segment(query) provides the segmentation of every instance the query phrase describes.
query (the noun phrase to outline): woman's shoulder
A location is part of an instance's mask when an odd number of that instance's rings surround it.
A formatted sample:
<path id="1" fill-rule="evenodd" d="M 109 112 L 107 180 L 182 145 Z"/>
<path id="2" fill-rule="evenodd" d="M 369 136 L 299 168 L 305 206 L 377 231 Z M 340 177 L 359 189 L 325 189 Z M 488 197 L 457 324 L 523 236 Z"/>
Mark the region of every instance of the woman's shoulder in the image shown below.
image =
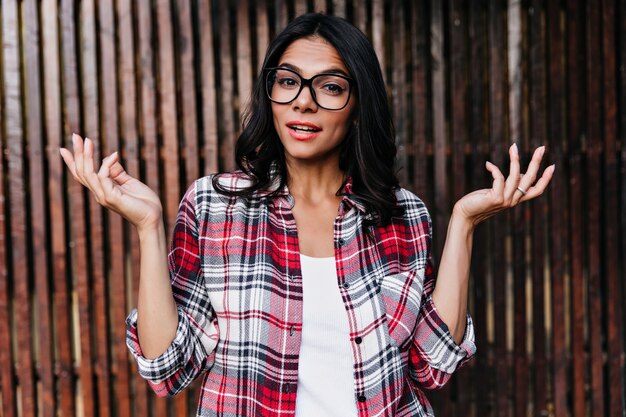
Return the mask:
<path id="1" fill-rule="evenodd" d="M 249 176 L 240 170 L 235 171 L 214 173 L 213 173 L 197 179 L 189 187 L 194 189 L 196 193 L 207 192 L 211 192 L 211 193 L 220 191 L 233 192 L 237 192 L 249 187 L 253 182 Z"/>
<path id="2" fill-rule="evenodd" d="M 406 209 L 421 210 L 427 211 L 426 206 L 422 199 L 412 192 L 411 191 L 401 187 L 400 187 L 395 190 L 395 193 L 398 205 L 399 205 Z"/>
<path id="3" fill-rule="evenodd" d="M 429 230 L 431 226 L 431 218 L 428 210 L 423 200 L 412 192 L 404 188 L 398 188 L 396 191 L 397 204 L 403 208 L 403 219 L 407 224 L 415 226 L 419 224 L 419 227 L 428 227 Z"/>
<path id="4" fill-rule="evenodd" d="M 246 201 L 253 199 L 260 198 L 270 193 L 273 190 L 256 190 L 250 193 L 241 193 L 255 184 L 254 179 L 248 174 L 240 170 L 229 171 L 210 174 L 195 180 L 190 187 L 194 192 L 197 198 L 199 197 L 203 200 L 212 199 L 220 199 L 223 203 L 232 204 L 241 201 Z"/>

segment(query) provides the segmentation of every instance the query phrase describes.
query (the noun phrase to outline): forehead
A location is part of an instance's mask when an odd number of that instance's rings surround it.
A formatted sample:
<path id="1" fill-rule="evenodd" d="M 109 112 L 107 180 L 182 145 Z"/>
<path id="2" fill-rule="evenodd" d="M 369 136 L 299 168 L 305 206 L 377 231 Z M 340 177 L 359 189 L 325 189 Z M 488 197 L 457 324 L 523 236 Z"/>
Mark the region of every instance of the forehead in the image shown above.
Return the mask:
<path id="1" fill-rule="evenodd" d="M 279 60 L 279 65 L 289 64 L 295 67 L 305 77 L 310 77 L 318 73 L 330 70 L 341 70 L 347 74 L 349 72 L 342 59 L 335 47 L 323 38 L 319 37 L 309 37 L 299 39 L 291 43 L 284 51 Z"/>

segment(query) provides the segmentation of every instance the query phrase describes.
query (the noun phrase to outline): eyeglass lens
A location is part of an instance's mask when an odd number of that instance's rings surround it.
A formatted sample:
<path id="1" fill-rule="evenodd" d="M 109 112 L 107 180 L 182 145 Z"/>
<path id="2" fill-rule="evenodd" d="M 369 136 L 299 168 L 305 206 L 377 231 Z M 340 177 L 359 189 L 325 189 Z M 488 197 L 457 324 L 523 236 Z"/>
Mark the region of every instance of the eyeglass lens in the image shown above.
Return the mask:
<path id="1" fill-rule="evenodd" d="M 331 110 L 337 110 L 346 106 L 350 96 L 350 83 L 348 79 L 337 75 L 329 74 L 317 74 L 310 81 L 311 92 L 314 100 L 320 107 Z M 295 100 L 302 90 L 303 79 L 297 72 L 287 69 L 275 69 L 268 72 L 266 85 L 269 98 L 273 101 L 280 104 L 285 104 Z"/>

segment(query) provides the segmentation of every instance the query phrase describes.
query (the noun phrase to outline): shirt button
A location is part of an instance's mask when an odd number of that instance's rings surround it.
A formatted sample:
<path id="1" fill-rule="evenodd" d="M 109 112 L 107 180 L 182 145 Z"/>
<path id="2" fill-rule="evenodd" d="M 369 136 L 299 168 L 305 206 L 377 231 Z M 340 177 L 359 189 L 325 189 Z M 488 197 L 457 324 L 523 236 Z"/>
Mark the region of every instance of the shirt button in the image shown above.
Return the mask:
<path id="1" fill-rule="evenodd" d="M 360 337 L 356 337 L 355 339 L 355 343 L 357 344 L 361 344 L 362 342 L 362 338 Z"/>
<path id="2" fill-rule="evenodd" d="M 288 384 L 283 384 L 283 392 L 288 393 L 290 392 L 290 384 L 286 383 Z"/>
<path id="3" fill-rule="evenodd" d="M 290 337 L 291 335 L 292 337 L 294 333 L 294 329 L 296 327 L 292 325 L 289 330 Z"/>
<path id="4" fill-rule="evenodd" d="M 365 395 L 359 395 L 358 397 L 358 401 L 361 402 L 365 402 L 366 400 L 366 399 Z"/>
<path id="5" fill-rule="evenodd" d="M 337 242 L 339 246 L 343 246 L 345 244 L 345 240 L 343 238 L 339 238 Z"/>
<path id="6" fill-rule="evenodd" d="M 350 286 L 351 285 L 347 282 L 344 282 L 343 284 L 343 288 L 348 289 Z"/>

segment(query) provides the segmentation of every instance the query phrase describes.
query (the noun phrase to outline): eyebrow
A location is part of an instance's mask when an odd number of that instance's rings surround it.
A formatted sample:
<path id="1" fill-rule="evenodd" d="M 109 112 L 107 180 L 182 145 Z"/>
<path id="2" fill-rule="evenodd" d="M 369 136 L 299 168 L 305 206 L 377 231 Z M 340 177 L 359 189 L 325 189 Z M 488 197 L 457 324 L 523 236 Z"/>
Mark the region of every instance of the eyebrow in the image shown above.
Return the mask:
<path id="1" fill-rule="evenodd" d="M 319 74 L 338 74 L 343 75 L 347 77 L 351 76 L 342 69 L 337 67 L 332 67 L 323 70 L 318 73 Z M 288 63 L 281 63 L 277 66 L 285 68 L 301 73 L 302 71 L 298 66 Z"/>

